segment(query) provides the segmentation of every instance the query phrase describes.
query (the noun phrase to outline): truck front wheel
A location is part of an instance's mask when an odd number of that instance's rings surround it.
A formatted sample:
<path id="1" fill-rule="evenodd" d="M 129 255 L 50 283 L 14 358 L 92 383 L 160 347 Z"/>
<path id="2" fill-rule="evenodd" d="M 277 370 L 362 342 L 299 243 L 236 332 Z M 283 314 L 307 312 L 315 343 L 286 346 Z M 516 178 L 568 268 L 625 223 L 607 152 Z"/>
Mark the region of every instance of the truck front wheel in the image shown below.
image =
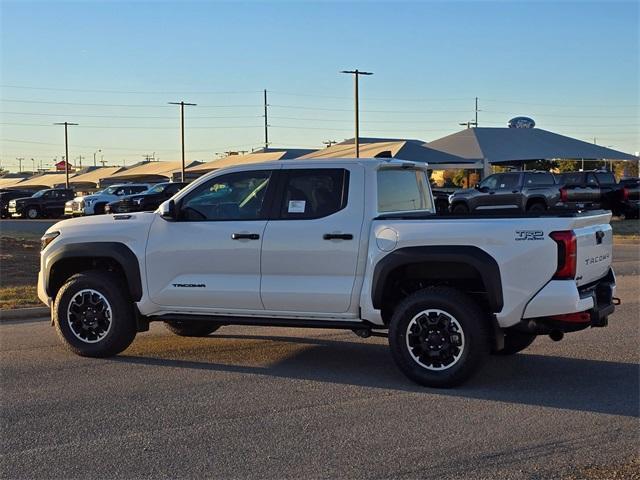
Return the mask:
<path id="1" fill-rule="evenodd" d="M 462 292 L 449 287 L 434 287 L 415 292 L 402 301 L 395 310 L 389 327 L 389 342 L 392 355 L 400 370 L 409 378 L 419 384 L 430 387 L 451 387 L 461 383 L 472 375 L 486 359 L 490 351 L 490 347 L 485 316 L 479 306 L 469 297 Z"/>
<path id="2" fill-rule="evenodd" d="M 171 332 L 179 336 L 188 337 L 202 337 L 207 336 L 217 330 L 220 326 L 218 323 L 206 321 L 168 321 L 164 324 Z"/>
<path id="3" fill-rule="evenodd" d="M 88 271 L 71 276 L 61 288 L 56 296 L 53 313 L 56 330 L 66 347 L 76 354 L 89 357 L 107 357 L 115 355 L 126 349 L 132 342 L 136 334 L 133 306 L 126 293 L 122 291 L 122 282 L 114 273 L 103 271 Z"/>

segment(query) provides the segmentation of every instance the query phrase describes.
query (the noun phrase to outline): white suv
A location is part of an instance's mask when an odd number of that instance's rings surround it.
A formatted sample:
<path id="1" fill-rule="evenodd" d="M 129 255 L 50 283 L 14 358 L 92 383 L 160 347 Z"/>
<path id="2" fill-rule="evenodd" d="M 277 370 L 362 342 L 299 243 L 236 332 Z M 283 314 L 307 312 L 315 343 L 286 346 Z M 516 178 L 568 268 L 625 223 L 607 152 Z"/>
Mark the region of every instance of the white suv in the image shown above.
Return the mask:
<path id="1" fill-rule="evenodd" d="M 153 185 L 138 183 L 131 183 L 127 184 L 118 184 L 110 186 L 93 194 L 74 198 L 71 204 L 65 206 L 65 213 L 69 213 L 72 215 L 82 215 L 103 214 L 106 205 L 111 202 L 116 200 L 123 196 L 140 193 L 149 189 Z"/>

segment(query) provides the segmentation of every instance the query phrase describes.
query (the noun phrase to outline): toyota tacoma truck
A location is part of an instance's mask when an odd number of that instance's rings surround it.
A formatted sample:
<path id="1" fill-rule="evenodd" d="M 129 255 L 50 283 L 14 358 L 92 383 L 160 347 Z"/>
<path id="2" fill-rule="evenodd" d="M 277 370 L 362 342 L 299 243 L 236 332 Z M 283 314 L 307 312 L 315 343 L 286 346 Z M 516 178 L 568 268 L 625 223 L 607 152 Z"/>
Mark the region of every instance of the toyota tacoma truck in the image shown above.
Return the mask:
<path id="1" fill-rule="evenodd" d="M 170 331 L 181 336 L 206 336 L 226 325 L 313 327 L 351 330 L 360 336 L 385 335 L 398 368 L 418 384 L 434 387 L 449 387 L 463 382 L 481 366 L 490 353 L 513 354 L 529 346 L 539 334 L 559 340 L 564 334 L 589 327 L 604 327 L 615 306 L 615 277 L 611 268 L 612 233 L 607 212 L 574 213 L 557 216 L 538 214 L 496 217 L 436 217 L 425 164 L 375 158 L 338 160 L 297 160 L 223 168 L 200 178 L 152 211 L 62 220 L 47 230 L 43 238 L 37 295 L 51 308 L 52 321 L 63 343 L 77 355 L 106 358 L 124 351 L 154 321 L 164 322 Z"/>

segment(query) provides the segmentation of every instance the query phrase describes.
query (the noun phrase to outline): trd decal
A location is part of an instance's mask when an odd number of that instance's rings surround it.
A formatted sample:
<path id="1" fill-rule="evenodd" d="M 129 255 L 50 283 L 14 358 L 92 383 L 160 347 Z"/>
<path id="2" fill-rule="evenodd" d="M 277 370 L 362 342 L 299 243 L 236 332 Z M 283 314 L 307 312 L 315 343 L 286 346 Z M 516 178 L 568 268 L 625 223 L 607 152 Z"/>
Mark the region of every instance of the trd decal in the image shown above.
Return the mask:
<path id="1" fill-rule="evenodd" d="M 515 232 L 515 241 L 529 241 L 544 240 L 544 232 L 535 230 L 519 230 Z"/>

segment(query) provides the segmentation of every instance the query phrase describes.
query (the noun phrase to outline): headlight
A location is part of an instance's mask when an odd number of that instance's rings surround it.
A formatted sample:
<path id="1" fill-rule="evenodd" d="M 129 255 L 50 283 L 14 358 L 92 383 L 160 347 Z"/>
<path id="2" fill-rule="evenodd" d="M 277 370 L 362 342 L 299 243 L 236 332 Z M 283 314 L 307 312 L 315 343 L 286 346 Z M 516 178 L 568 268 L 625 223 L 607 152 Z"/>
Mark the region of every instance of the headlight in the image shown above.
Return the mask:
<path id="1" fill-rule="evenodd" d="M 52 232 L 46 233 L 41 237 L 41 250 L 43 250 L 56 238 L 60 235 L 60 231 L 56 231 Z"/>

